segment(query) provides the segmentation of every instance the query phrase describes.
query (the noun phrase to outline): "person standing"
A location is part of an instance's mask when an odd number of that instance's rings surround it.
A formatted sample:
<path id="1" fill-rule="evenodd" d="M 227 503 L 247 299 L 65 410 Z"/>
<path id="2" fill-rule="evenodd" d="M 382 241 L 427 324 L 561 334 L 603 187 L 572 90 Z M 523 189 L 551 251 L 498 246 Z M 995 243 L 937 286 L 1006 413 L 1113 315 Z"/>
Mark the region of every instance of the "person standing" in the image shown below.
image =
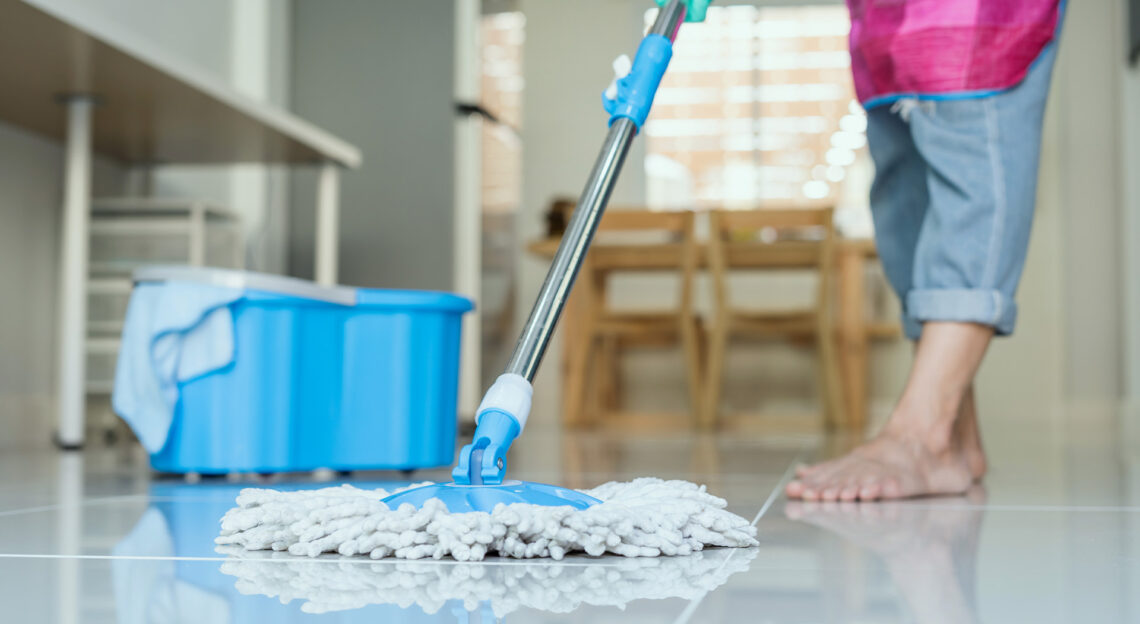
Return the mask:
<path id="1" fill-rule="evenodd" d="M 917 346 L 905 389 L 885 426 L 875 438 L 840 458 L 799 469 L 785 492 L 792 499 L 835 501 L 871 500 L 963 493 L 986 472 L 973 381 L 992 338 L 1013 334 L 1017 317 L 1016 292 L 1025 262 L 1034 210 L 1044 113 L 1064 10 L 1064 0 L 846 0 L 851 14 L 850 52 L 857 95 L 867 110 L 869 148 L 876 170 L 870 198 L 877 246 L 888 280 L 901 301 L 904 332 Z"/>

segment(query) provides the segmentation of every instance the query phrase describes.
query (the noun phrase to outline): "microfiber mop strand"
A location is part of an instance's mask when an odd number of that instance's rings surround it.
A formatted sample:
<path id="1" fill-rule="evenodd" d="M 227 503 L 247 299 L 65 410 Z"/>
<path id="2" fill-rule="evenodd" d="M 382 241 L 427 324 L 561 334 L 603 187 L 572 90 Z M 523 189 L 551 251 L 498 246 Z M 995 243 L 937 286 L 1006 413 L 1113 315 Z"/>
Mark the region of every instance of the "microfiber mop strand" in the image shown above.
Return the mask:
<path id="1" fill-rule="evenodd" d="M 724 509 L 727 503 L 694 483 L 643 478 L 624 483 L 612 482 L 582 492 L 603 501 L 583 510 L 527 504 L 498 505 L 492 512 L 449 513 L 443 502 L 432 498 L 419 509 L 407 503 L 392 511 L 380 500 L 391 493 L 381 489 L 365 491 L 348 485 L 317 490 L 286 492 L 261 489 L 244 489 L 237 498 L 238 506 L 224 515 L 218 545 L 236 545 L 248 550 L 273 550 L 314 557 L 323 553 L 414 559 L 451 557 L 459 561 L 478 561 L 491 554 L 514 558 L 550 557 L 559 560 L 572 551 L 598 556 L 608 553 L 630 557 L 692 554 L 707 546 L 746 547 L 756 545 L 756 530 L 745 519 Z"/>
<path id="2" fill-rule="evenodd" d="M 617 559 L 607 563 L 595 562 L 579 565 L 522 562 L 442 564 L 437 562 L 407 561 L 313 563 L 308 561 L 240 557 L 249 555 L 223 545 L 218 551 L 238 557 L 222 563 L 221 572 L 236 577 L 235 586 L 242 594 L 277 597 L 283 605 L 300 599 L 302 612 L 317 614 L 361 608 L 370 605 L 393 604 L 405 609 L 415 605 L 428 614 L 438 613 L 451 600 L 461 600 L 468 611 L 474 611 L 487 602 L 498 619 L 522 608 L 567 614 L 585 605 L 625 608 L 633 600 L 679 598 L 693 601 L 723 585 L 729 577 L 748 568 L 756 553 L 755 549 L 740 551 L 723 550 L 700 552 L 688 557 Z"/>

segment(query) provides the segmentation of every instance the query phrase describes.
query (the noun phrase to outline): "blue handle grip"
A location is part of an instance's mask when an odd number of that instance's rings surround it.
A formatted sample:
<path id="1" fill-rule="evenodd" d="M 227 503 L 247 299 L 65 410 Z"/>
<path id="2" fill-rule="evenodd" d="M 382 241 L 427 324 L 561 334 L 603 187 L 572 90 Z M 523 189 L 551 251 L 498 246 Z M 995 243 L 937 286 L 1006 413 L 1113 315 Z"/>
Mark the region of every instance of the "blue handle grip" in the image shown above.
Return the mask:
<path id="1" fill-rule="evenodd" d="M 662 35 L 650 34 L 643 39 L 633 63 L 631 71 L 627 76 L 617 81 L 617 96 L 611 100 L 603 93 L 603 106 L 610 115 L 610 126 L 619 118 L 627 118 L 633 121 L 640 130 L 649 115 L 655 95 L 671 59 L 673 51 L 672 42 Z"/>

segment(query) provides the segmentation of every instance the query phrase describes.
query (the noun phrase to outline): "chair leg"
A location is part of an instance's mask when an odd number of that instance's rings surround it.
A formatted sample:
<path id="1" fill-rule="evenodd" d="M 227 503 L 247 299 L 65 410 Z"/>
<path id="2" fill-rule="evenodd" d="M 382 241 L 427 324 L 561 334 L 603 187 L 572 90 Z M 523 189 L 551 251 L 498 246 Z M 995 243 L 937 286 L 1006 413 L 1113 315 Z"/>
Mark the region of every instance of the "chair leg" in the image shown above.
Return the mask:
<path id="1" fill-rule="evenodd" d="M 591 334 L 583 332 L 582 337 L 583 344 L 575 345 L 571 352 L 564 378 L 563 417 L 564 426 L 574 427 L 586 424 L 587 420 L 586 408 L 589 403 L 585 402 L 589 379 L 589 365 L 594 349 L 594 339 Z"/>
<path id="2" fill-rule="evenodd" d="M 702 382 L 703 374 L 701 339 L 702 329 L 700 319 L 695 318 L 681 320 L 681 339 L 684 352 L 691 417 L 694 426 L 702 426 L 701 411 L 703 386 Z"/>
<path id="3" fill-rule="evenodd" d="M 839 363 L 836 350 L 834 333 L 828 323 L 821 323 L 817 330 L 816 340 L 819 360 L 820 380 L 820 390 L 823 400 L 825 419 L 825 424 L 828 429 L 834 429 L 844 425 L 845 419 Z"/>
<path id="4" fill-rule="evenodd" d="M 593 373 L 595 377 L 597 393 L 596 401 L 597 409 L 591 416 L 591 425 L 618 410 L 620 406 L 620 374 L 618 338 L 612 335 L 606 335 L 601 338 L 599 346 L 596 350 L 595 364 Z"/>
<path id="5" fill-rule="evenodd" d="M 717 423 L 721 391 L 723 382 L 722 375 L 728 335 L 727 319 L 717 319 L 709 334 L 709 347 L 703 396 L 703 404 L 700 412 L 701 426 L 705 428 L 714 428 Z"/>

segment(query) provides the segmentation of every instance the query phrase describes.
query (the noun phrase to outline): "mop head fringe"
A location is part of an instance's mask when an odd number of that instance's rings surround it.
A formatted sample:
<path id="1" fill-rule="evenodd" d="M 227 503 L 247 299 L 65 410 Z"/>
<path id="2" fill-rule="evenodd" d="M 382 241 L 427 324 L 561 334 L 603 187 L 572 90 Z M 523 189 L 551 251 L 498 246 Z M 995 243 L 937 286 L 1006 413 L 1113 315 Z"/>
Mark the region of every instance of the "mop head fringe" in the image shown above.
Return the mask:
<path id="1" fill-rule="evenodd" d="M 612 482 L 581 492 L 603 501 L 584 510 L 526 504 L 499 505 L 491 512 L 450 513 L 440 499 L 428 500 L 420 510 L 407 503 L 392 511 L 380 500 L 393 493 L 382 489 L 364 490 L 347 485 L 322 489 L 287 492 L 262 489 L 245 489 L 237 496 L 237 507 L 225 513 L 216 543 L 251 550 L 286 551 L 294 555 L 315 557 L 324 553 L 398 559 L 452 558 L 459 561 L 479 561 L 491 553 L 510 558 L 562 557 L 579 551 L 595 557 L 610 553 L 627 557 L 690 555 L 708 546 L 747 547 L 756 545 L 756 530 L 747 520 L 726 510 L 726 501 L 708 493 L 705 487 L 684 481 L 643 478 L 626 483 Z"/>

